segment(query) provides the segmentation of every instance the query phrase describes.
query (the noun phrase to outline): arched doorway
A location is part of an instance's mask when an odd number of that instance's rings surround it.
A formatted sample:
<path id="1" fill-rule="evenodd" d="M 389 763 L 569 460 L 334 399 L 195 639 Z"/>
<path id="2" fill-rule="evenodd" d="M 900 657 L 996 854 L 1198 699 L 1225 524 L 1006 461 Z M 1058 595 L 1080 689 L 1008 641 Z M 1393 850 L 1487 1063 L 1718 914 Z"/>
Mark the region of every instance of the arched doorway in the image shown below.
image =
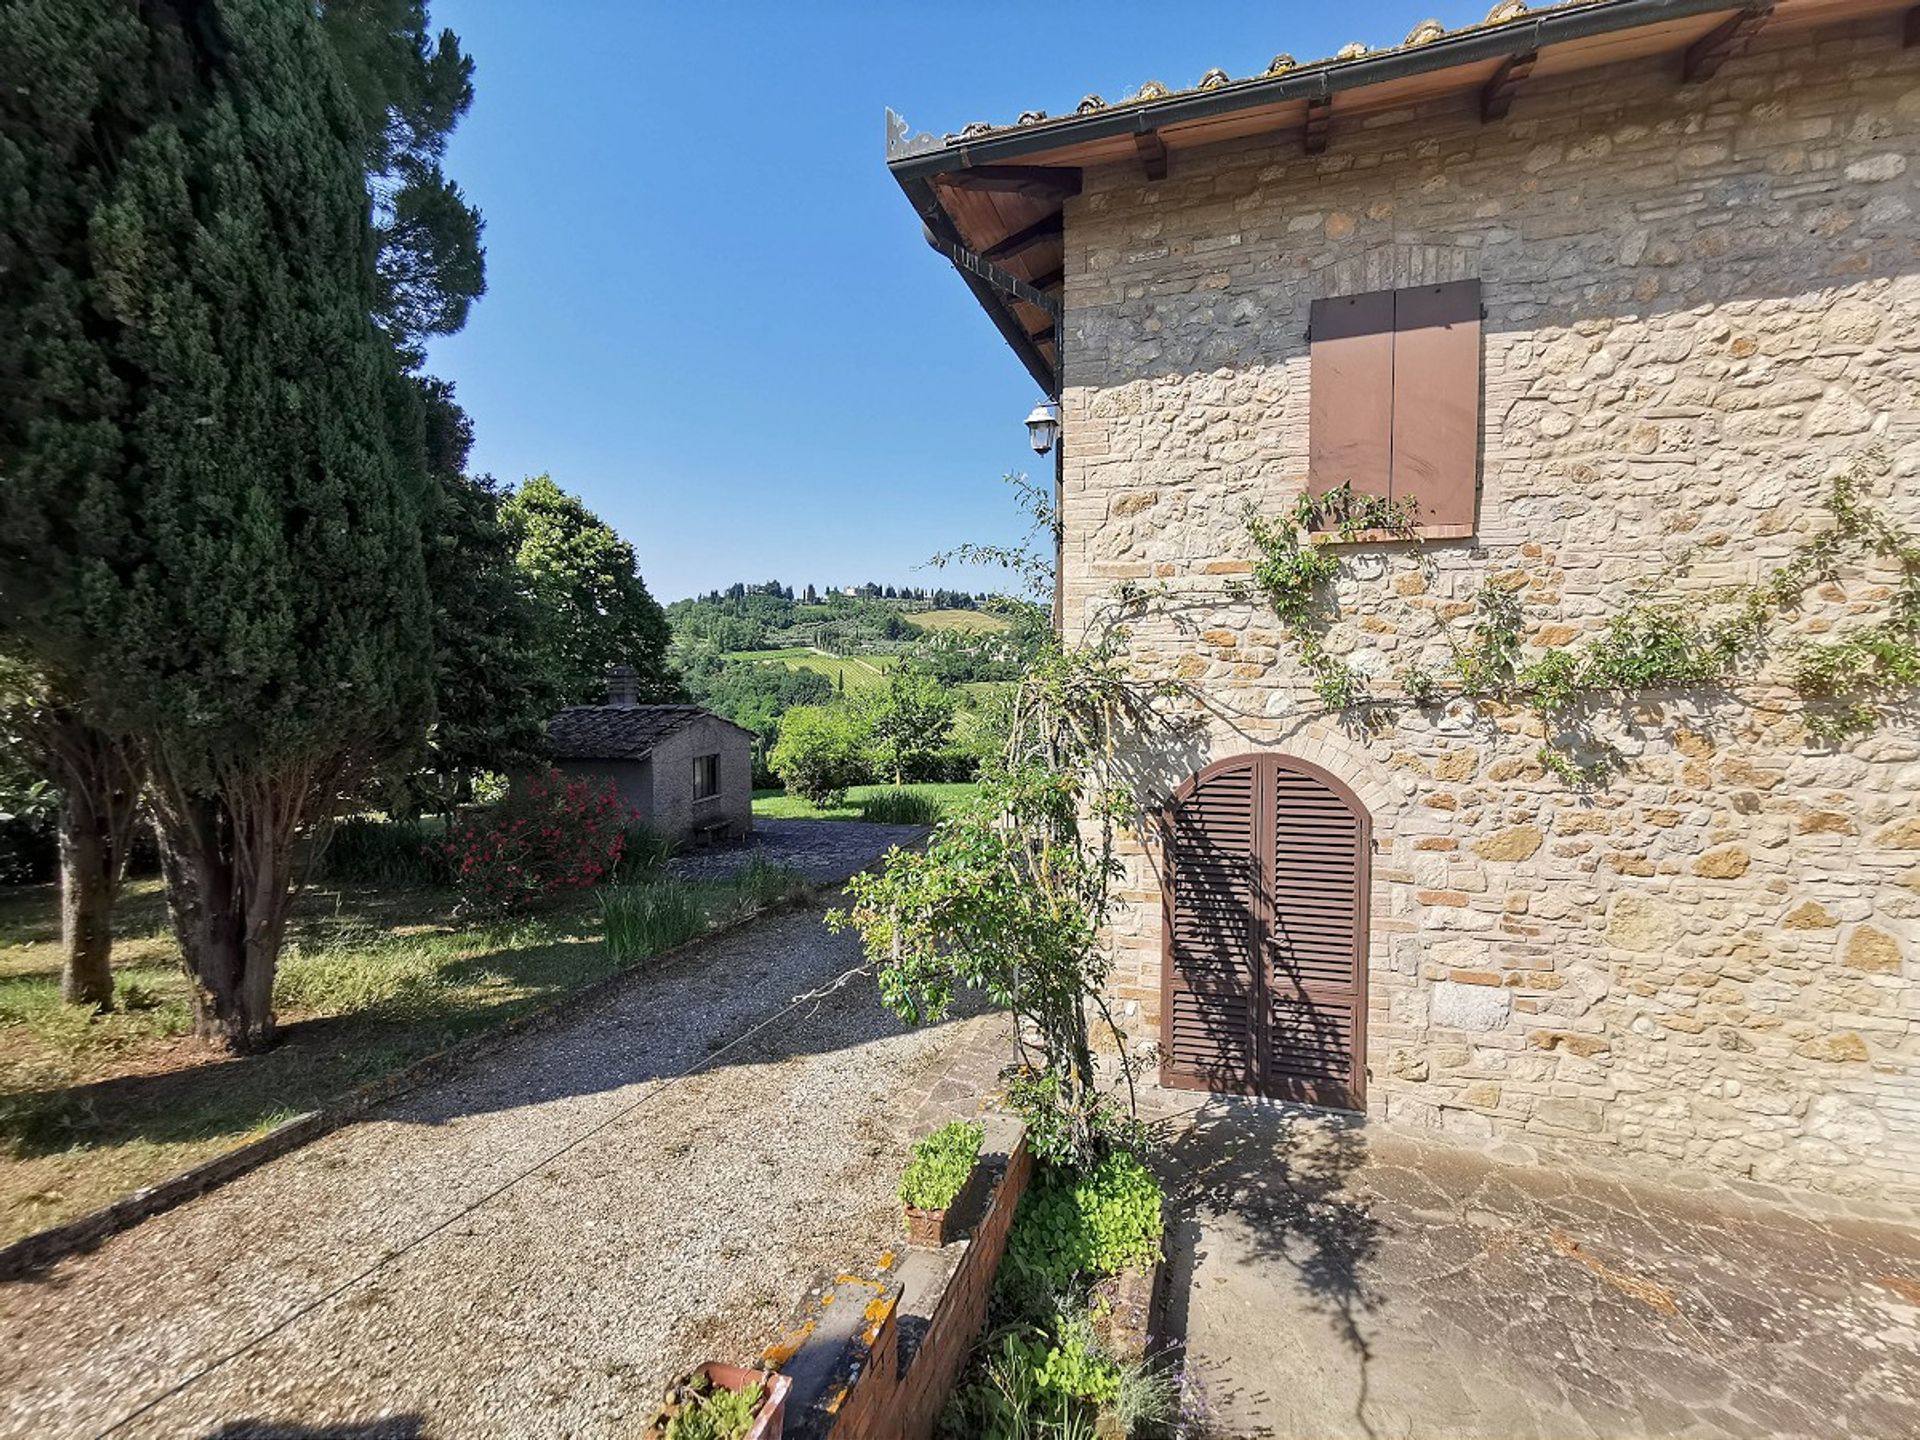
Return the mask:
<path id="1" fill-rule="evenodd" d="M 1182 785 L 1167 810 L 1163 830 L 1162 1083 L 1178 1087 L 1258 1094 L 1345 1109 L 1364 1108 L 1370 829 L 1367 810 L 1350 788 L 1316 765 L 1282 756 L 1246 755 L 1215 763 Z"/>

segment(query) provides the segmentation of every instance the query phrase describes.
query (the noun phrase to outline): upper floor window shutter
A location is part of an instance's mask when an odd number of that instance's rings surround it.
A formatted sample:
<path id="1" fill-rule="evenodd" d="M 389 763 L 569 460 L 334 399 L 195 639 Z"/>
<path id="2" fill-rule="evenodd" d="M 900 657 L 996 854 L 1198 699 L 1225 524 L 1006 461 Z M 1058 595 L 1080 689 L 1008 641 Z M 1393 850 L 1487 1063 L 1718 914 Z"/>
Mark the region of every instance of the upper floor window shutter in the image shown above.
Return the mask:
<path id="1" fill-rule="evenodd" d="M 1315 300 L 1311 309 L 1309 487 L 1316 495 L 1349 483 L 1354 491 L 1415 505 L 1418 525 L 1427 536 L 1467 536 L 1473 533 L 1477 490 L 1480 399 L 1480 282 L 1467 281 Z"/>
<path id="2" fill-rule="evenodd" d="M 1418 523 L 1430 533 L 1436 529 L 1462 536 L 1472 534 L 1477 486 L 1480 395 L 1480 282 L 1469 280 L 1395 291 L 1391 460 L 1391 497 L 1418 503 Z"/>
<path id="3" fill-rule="evenodd" d="M 1314 301 L 1311 308 L 1309 478 L 1311 492 L 1318 495 L 1348 483 L 1355 492 L 1386 498 L 1390 493 L 1395 335 L 1395 292 L 1384 291 Z"/>

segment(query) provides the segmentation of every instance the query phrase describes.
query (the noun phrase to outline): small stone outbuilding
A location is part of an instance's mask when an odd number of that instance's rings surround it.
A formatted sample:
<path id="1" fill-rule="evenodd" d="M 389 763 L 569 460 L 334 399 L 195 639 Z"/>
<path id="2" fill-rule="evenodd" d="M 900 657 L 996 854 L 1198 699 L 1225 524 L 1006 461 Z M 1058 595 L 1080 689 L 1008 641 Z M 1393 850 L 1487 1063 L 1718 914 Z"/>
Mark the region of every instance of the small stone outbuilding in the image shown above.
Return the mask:
<path id="1" fill-rule="evenodd" d="M 564 776 L 609 777 L 616 782 L 623 806 L 643 823 L 676 841 L 714 842 L 740 839 L 752 831 L 752 733 L 698 705 L 638 704 L 632 697 L 631 677 L 609 676 L 609 700 L 605 705 L 571 707 L 558 713 L 548 725 L 545 753 Z"/>
<path id="2" fill-rule="evenodd" d="M 1903 548 L 1920 536 L 1920 8 L 1887 0 L 1600 0 L 1538 8 L 1505 0 L 1480 23 L 1228 78 L 933 136 L 890 122 L 888 165 L 927 227 L 1059 413 L 1059 622 L 1067 640 L 1115 638 L 1139 675 L 1174 689 L 1180 739 L 1125 757 L 1159 816 L 1130 850 L 1112 929 L 1117 1007 L 1168 1083 L 1305 1100 L 1482 1142 L 1562 1149 L 1838 1196 L 1865 1209 L 1920 1202 L 1920 753 L 1913 686 L 1892 684 L 1838 731 L 1793 670 L 1802 647 L 1868 631 L 1910 656 L 1912 567 L 1875 552 L 1799 571 L 1840 526 L 1835 477 Z M 1679 630 L 1754 594 L 1784 595 L 1762 654 L 1700 689 L 1642 685 L 1591 663 L 1643 621 Z M 1298 502 L 1344 485 L 1413 516 L 1405 532 L 1323 534 L 1341 563 L 1305 630 L 1273 604 L 1251 513 L 1303 543 Z M 1512 635 L 1515 670 L 1555 662 L 1622 679 L 1560 706 L 1478 684 L 1457 663 L 1488 635 Z"/>

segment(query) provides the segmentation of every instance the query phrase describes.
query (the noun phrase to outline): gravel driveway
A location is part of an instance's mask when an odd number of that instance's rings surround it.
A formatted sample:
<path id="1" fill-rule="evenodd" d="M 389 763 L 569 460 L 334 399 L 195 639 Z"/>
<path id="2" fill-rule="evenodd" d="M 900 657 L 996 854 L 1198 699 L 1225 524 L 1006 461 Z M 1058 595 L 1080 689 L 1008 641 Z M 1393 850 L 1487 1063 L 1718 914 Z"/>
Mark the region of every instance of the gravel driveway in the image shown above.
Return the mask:
<path id="1" fill-rule="evenodd" d="M 755 858 L 794 869 L 814 881 L 839 881 L 896 845 L 904 845 L 927 833 L 924 826 L 881 825 L 855 821 L 781 820 L 756 819 L 753 831 L 743 844 L 710 850 L 693 850 L 675 857 L 668 865 L 674 873 L 690 879 L 717 879 L 731 876 Z"/>
<path id="2" fill-rule="evenodd" d="M 600 1436 L 632 1433 L 670 1371 L 705 1358 L 749 1358 L 771 1340 L 816 1279 L 873 1260 L 898 1233 L 892 1190 L 920 1101 L 948 1065 L 999 1039 L 992 1015 L 906 1033 L 882 1011 L 864 974 L 790 1011 L 792 1000 L 859 966 L 856 942 L 824 931 L 818 908 L 767 919 L 696 948 L 563 1027 L 513 1040 L 467 1071 L 29 1280 L 0 1288 L 0 1434 L 12 1436 Z"/>

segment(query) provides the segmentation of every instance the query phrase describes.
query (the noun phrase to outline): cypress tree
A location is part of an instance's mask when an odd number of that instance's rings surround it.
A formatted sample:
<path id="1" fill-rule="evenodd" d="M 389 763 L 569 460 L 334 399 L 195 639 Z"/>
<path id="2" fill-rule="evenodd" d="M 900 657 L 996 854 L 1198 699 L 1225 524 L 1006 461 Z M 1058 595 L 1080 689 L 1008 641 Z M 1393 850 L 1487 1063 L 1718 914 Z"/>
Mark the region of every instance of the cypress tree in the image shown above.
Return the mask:
<path id="1" fill-rule="evenodd" d="M 35 661 L 73 687 L 94 723 L 138 742 L 149 763 L 175 925 L 195 990 L 196 1031 L 238 1050 L 273 1038 L 272 982 L 291 897 L 295 836 L 325 823 L 340 792 L 423 725 L 430 705 L 430 620 L 420 531 L 427 494 L 420 395 L 373 318 L 379 299 L 364 169 L 367 143 L 358 111 L 312 8 L 279 0 L 68 0 L 0 8 L 0 410 L 0 605 Z"/>

